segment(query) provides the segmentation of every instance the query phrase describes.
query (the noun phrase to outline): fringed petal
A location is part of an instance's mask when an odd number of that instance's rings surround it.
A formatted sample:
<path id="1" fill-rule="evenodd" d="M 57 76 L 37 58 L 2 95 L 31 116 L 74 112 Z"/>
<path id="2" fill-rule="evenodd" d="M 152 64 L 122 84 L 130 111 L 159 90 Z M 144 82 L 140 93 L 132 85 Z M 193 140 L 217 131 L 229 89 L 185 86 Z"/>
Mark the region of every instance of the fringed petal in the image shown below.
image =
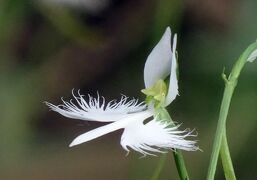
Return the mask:
<path id="1" fill-rule="evenodd" d="M 180 149 L 188 151 L 195 151 L 200 149 L 195 145 L 197 141 L 186 140 L 187 137 L 196 136 L 196 135 L 192 134 L 192 131 L 188 130 L 181 131 L 177 129 L 180 126 L 171 126 L 171 124 L 164 121 L 161 121 L 154 119 L 145 124 L 141 121 L 137 121 L 129 124 L 125 128 L 121 138 L 121 145 L 127 152 L 131 151 L 128 149 L 130 148 L 143 154 L 144 155 L 153 155 L 156 153 L 163 153 L 167 150 Z"/>
<path id="2" fill-rule="evenodd" d="M 66 117 L 76 119 L 93 121 L 106 122 L 111 122 L 119 120 L 125 118 L 130 114 L 135 112 L 139 112 L 145 109 L 147 107 L 142 103 L 138 103 L 138 100 L 136 99 L 129 100 L 126 96 L 122 95 L 120 101 L 114 100 L 107 103 L 105 102 L 105 98 L 98 95 L 97 98 L 93 98 L 92 96 L 88 95 L 88 101 L 85 100 L 83 95 L 78 92 L 78 96 L 75 95 L 72 90 L 72 94 L 74 99 L 69 101 L 65 101 L 62 99 L 63 104 L 59 105 L 54 105 L 48 102 L 44 102 L 50 109 L 57 112 Z"/>

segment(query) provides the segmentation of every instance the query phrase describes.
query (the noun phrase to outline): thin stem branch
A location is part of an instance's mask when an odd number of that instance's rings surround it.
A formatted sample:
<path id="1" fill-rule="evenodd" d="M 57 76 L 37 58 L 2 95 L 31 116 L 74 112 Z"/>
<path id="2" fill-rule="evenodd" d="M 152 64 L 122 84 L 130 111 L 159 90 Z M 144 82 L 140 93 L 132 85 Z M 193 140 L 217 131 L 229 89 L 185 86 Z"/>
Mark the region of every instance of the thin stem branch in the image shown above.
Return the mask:
<path id="1" fill-rule="evenodd" d="M 229 180 L 236 180 L 236 178 L 232 162 L 231 157 L 229 151 L 229 147 L 227 141 L 226 133 L 224 130 L 223 135 L 223 137 L 221 146 L 220 153 L 221 158 L 224 171 L 226 179 Z"/>
<path id="2" fill-rule="evenodd" d="M 224 93 L 220 111 L 220 117 L 218 123 L 214 141 L 212 154 L 211 155 L 211 159 L 208 172 L 207 179 L 208 180 L 212 180 L 214 179 L 217 163 L 220 149 L 221 145 L 222 138 L 224 130 L 226 124 L 226 120 L 228 112 L 231 99 L 234 90 L 234 86 L 231 85 L 233 84 L 226 83 L 226 87 Z"/>
<path id="3" fill-rule="evenodd" d="M 238 60 L 233 67 L 228 79 L 227 78 L 225 74 L 223 72 L 222 76 L 225 82 L 225 88 L 221 105 L 218 123 L 213 146 L 210 162 L 207 176 L 207 180 L 212 180 L 214 179 L 217 163 L 222 141 L 224 136 L 226 137 L 225 131 L 226 125 L 226 121 L 230 104 L 233 93 L 235 88 L 237 84 L 238 78 L 243 67 L 247 61 L 248 58 L 251 53 L 256 49 L 257 49 L 257 43 L 255 42 L 248 47 L 239 58 Z M 228 149 L 226 146 L 228 147 L 227 142 L 226 138 L 224 142 L 225 147 L 223 147 L 226 152 L 221 156 L 222 160 L 222 162 L 227 166 L 224 169 L 225 174 L 229 174 L 230 173 L 226 171 L 234 172 L 233 168 L 232 163 Z"/>

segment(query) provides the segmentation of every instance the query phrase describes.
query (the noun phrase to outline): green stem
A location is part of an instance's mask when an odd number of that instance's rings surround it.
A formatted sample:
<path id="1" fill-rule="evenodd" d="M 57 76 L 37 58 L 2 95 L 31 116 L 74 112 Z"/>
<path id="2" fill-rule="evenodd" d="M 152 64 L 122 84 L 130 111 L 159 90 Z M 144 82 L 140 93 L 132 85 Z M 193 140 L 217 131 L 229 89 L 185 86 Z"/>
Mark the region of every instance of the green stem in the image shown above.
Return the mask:
<path id="1" fill-rule="evenodd" d="M 154 172 L 152 177 L 151 180 L 158 180 L 158 179 L 160 175 L 160 173 L 163 168 L 166 161 L 167 155 L 168 154 L 163 154 L 160 159 L 158 163 L 157 167 Z"/>
<path id="2" fill-rule="evenodd" d="M 180 150 L 174 149 L 173 155 L 174 157 L 175 162 L 178 172 L 179 176 L 181 180 L 189 180 L 189 178 L 186 167 L 182 153 Z M 169 114 L 165 108 L 161 108 L 160 110 L 160 114 L 161 118 L 159 119 L 165 119 L 169 121 L 173 121 L 172 120 Z"/>
<path id="3" fill-rule="evenodd" d="M 173 153 L 173 154 L 175 161 L 179 176 L 181 180 L 189 180 L 189 178 L 186 167 L 185 165 L 183 156 L 181 151 L 179 150 L 175 150 Z"/>
<path id="4" fill-rule="evenodd" d="M 229 149 L 227 141 L 226 133 L 224 130 L 223 135 L 223 136 L 220 152 L 220 156 L 222 160 L 222 163 L 225 174 L 226 179 L 229 180 L 236 180 L 236 176 L 235 175 L 233 166 L 231 158 L 229 151 Z"/>
<path id="5" fill-rule="evenodd" d="M 231 100 L 235 87 L 236 87 L 238 78 L 243 67 L 247 61 L 247 59 L 252 52 L 257 48 L 257 43 L 253 43 L 248 47 L 240 57 L 233 67 L 228 79 L 227 79 L 225 74 L 223 72 L 222 76 L 225 82 L 225 88 L 221 105 L 218 123 L 213 146 L 210 162 L 207 176 L 207 180 L 212 180 L 214 179 L 217 163 L 223 137 L 224 136 L 226 136 L 225 131 L 226 125 L 226 121 L 230 104 Z M 228 158 L 229 153 L 228 148 L 226 149 L 225 147 L 226 153 L 222 154 L 225 156 L 221 156 L 222 160 L 222 162 L 226 164 L 230 164 L 231 166 L 226 166 L 227 169 L 224 168 L 225 174 L 230 174 L 226 171 L 233 171 L 231 168 L 232 164 L 231 158 Z M 224 142 L 227 146 L 226 139 Z"/>

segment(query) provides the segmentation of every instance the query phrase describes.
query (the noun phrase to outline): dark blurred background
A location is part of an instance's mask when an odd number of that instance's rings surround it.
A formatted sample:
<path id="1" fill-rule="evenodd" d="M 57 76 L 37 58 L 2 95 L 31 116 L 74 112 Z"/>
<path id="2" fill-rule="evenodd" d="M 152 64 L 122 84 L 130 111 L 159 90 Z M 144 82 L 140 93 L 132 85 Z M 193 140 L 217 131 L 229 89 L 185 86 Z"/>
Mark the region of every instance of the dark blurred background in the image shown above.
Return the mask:
<path id="1" fill-rule="evenodd" d="M 52 0 L 1 0 L 0 5 L 0 139 L 0 180 L 103 180 L 141 180 L 150 179 L 159 157 L 140 158 L 139 154 L 131 152 L 128 157 L 119 144 L 122 131 L 118 131 L 73 148 L 67 146 L 77 135 L 104 124 L 69 119 L 49 110 L 42 102 L 47 101 L 57 104 L 61 103 L 60 97 L 70 100 L 72 88 L 80 89 L 82 94 L 96 95 L 97 91 L 108 99 L 119 98 L 120 93 L 143 100 L 144 96 L 139 91 L 144 88 L 143 77 L 144 62 L 151 50 L 158 41 L 167 26 L 171 27 L 172 31 L 178 33 L 178 43 L 180 79 L 179 86 L 180 95 L 169 108 L 174 120 L 183 123 L 183 128 L 189 127 L 197 129 L 199 145 L 204 152 L 184 152 L 191 179 L 205 179 L 223 91 L 221 75 L 224 66 L 229 74 L 232 65 L 247 46 L 257 38 L 257 0 L 251 0 L 187 0 L 183 1 L 175 0 Z M 242 73 L 233 98 L 228 120 L 228 138 L 235 169 L 238 179 L 257 179 L 257 147 L 256 143 L 257 131 L 257 63 L 248 63 Z M 161 175 L 160 180 L 179 179 L 170 153 Z M 217 179 L 224 179 L 221 169 L 218 168 Z"/>

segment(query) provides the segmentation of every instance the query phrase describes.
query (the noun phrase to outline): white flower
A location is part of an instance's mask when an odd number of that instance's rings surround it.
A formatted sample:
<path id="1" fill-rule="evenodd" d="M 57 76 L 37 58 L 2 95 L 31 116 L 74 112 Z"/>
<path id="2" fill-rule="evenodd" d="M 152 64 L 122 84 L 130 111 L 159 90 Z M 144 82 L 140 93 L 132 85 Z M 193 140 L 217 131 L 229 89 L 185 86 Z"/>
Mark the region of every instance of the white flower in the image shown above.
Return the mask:
<path id="1" fill-rule="evenodd" d="M 186 140 L 185 138 L 192 136 L 192 131 L 187 130 L 179 131 L 177 126 L 172 125 L 163 119 L 158 119 L 153 110 L 142 103 L 138 103 L 138 100 L 134 99 L 130 100 L 126 96 L 122 96 L 119 101 L 113 100 L 107 103 L 103 97 L 98 96 L 95 98 L 88 96 L 88 102 L 84 98 L 79 92 L 78 97 L 72 93 L 76 104 L 71 100 L 67 102 L 63 100 L 63 104 L 57 106 L 50 103 L 46 102 L 50 109 L 70 118 L 90 121 L 111 122 L 111 123 L 85 133 L 74 139 L 70 146 L 74 146 L 91 140 L 101 136 L 120 129 L 124 129 L 121 139 L 121 145 L 128 153 L 130 148 L 143 154 L 144 155 L 154 155 L 151 153 L 163 152 L 167 149 L 181 149 L 189 151 L 194 151 L 200 149 L 195 145 L 196 141 Z M 178 85 L 176 73 L 176 58 L 175 54 L 176 48 L 176 34 L 173 39 L 173 45 L 172 52 L 170 43 L 171 37 L 171 32 L 169 26 L 160 41 L 155 47 L 149 55 L 145 64 L 144 75 L 144 79 L 146 88 L 151 86 L 160 79 L 163 79 L 170 75 L 170 81 L 167 95 L 165 101 L 165 106 L 169 105 L 174 100 L 178 93 Z M 146 123 L 147 118 L 151 118 L 152 119 Z"/>

